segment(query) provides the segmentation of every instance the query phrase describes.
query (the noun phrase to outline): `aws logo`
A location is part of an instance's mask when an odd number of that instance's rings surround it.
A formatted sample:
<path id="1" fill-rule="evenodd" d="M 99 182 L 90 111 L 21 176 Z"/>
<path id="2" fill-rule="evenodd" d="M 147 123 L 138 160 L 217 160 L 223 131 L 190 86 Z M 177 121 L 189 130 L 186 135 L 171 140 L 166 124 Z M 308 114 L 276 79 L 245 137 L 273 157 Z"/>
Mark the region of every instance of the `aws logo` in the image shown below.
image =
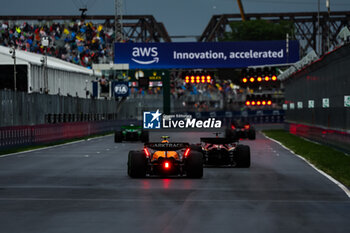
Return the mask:
<path id="1" fill-rule="evenodd" d="M 146 65 L 159 62 L 157 47 L 134 47 L 132 53 L 132 57 L 134 57 L 130 59 L 139 64 Z"/>

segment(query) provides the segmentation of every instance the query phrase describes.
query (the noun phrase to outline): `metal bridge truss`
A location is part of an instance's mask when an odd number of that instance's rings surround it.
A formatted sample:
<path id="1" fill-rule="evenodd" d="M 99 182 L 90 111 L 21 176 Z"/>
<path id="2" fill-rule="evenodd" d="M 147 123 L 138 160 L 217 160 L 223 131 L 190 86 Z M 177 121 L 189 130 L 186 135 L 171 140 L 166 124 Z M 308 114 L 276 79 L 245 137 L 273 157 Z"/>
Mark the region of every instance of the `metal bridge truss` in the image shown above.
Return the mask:
<path id="1" fill-rule="evenodd" d="M 338 42 L 336 37 L 342 28 L 350 25 L 350 12 L 331 12 L 330 16 L 327 12 L 304 12 L 298 13 L 273 13 L 251 14 L 246 14 L 246 19 L 248 20 L 261 19 L 273 22 L 278 22 L 282 20 L 286 21 L 290 21 L 294 23 L 294 35 L 291 35 L 293 39 L 299 40 L 301 47 L 301 55 L 305 55 L 311 47 L 315 51 L 320 55 L 323 54 L 330 48 L 337 46 Z M 203 42 L 218 41 L 223 37 L 225 32 L 229 32 L 231 30 L 230 23 L 236 21 L 241 21 L 241 14 L 225 14 L 223 15 L 214 15 L 211 19 L 198 41 Z M 329 47 L 328 44 L 328 34 L 329 38 Z"/>
<path id="2" fill-rule="evenodd" d="M 277 22 L 282 20 L 294 22 L 294 35 L 291 35 L 292 38 L 300 41 L 301 47 L 301 54 L 305 55 L 311 47 L 320 55 L 325 53 L 329 47 L 335 47 L 338 43 L 336 37 L 342 28 L 350 25 L 350 12 L 331 12 L 330 16 L 327 12 L 300 12 L 298 13 L 273 13 L 251 14 L 246 14 L 246 20 L 259 19 L 263 19 L 273 22 Z M 131 40 L 135 42 L 171 42 L 170 36 L 162 23 L 156 21 L 152 15 L 125 15 L 123 18 L 123 27 L 124 35 L 126 40 Z M 223 37 L 224 33 L 230 31 L 230 22 L 238 21 L 242 20 L 240 14 L 226 14 L 222 15 L 214 15 L 211 19 L 198 41 L 202 42 L 207 41 L 218 41 Z M 0 21 L 39 21 L 80 20 L 82 16 L 70 16 L 0 16 Z M 113 15 L 87 15 L 85 20 L 95 21 L 108 20 L 113 21 L 116 17 Z M 328 34 L 330 44 L 328 45 Z"/>

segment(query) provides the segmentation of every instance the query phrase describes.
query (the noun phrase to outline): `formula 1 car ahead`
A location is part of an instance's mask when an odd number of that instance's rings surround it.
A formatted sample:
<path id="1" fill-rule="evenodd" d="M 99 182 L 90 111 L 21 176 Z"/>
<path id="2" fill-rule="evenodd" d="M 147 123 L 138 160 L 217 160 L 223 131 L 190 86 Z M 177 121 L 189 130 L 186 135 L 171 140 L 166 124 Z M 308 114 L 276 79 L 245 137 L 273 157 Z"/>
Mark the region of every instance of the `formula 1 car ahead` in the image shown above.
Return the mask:
<path id="1" fill-rule="evenodd" d="M 226 134 L 226 138 L 233 138 L 239 140 L 237 139 L 247 138 L 250 140 L 255 140 L 256 136 L 255 128 L 250 124 L 246 122 L 245 123 L 240 121 L 232 121 L 229 128 L 227 128 L 225 132 Z"/>
<path id="2" fill-rule="evenodd" d="M 130 151 L 128 157 L 128 175 L 133 178 L 139 178 L 144 177 L 148 174 L 149 175 L 171 176 L 178 175 L 182 176 L 185 175 L 190 178 L 201 178 L 203 175 L 203 167 L 202 154 L 196 151 L 191 150 L 188 143 L 176 142 L 169 143 L 167 136 L 163 136 L 163 142 L 153 143 L 145 143 L 143 151 Z"/>
<path id="3" fill-rule="evenodd" d="M 136 141 L 140 140 L 143 142 L 148 142 L 149 140 L 149 132 L 147 131 L 142 130 L 142 126 L 136 126 L 132 124 L 131 124 L 127 126 L 122 126 L 120 131 L 115 131 L 114 138 L 114 140 L 116 143 L 124 141 Z"/>
<path id="4" fill-rule="evenodd" d="M 202 152 L 203 156 L 203 162 L 207 165 L 230 165 L 236 167 L 246 168 L 250 167 L 250 146 L 238 144 L 238 140 L 231 138 L 219 138 L 217 133 L 217 137 L 209 138 L 201 138 L 201 146 L 191 145 L 192 149 L 198 151 Z"/>

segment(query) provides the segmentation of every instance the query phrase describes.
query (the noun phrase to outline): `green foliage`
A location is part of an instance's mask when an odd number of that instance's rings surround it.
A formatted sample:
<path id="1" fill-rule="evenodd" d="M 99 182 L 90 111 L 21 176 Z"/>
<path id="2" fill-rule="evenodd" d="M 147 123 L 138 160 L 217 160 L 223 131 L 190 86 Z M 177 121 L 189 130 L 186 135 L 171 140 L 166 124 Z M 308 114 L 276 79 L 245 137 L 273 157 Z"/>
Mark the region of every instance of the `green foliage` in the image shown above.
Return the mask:
<path id="1" fill-rule="evenodd" d="M 317 167 L 341 182 L 350 188 L 350 156 L 347 155 L 328 146 L 322 145 L 317 144 L 309 141 L 304 140 L 304 139 L 289 133 L 283 130 L 265 130 L 264 133 L 268 136 L 280 142 L 287 147 L 293 151 L 297 154 L 303 157 L 309 161 Z"/>
<path id="2" fill-rule="evenodd" d="M 246 21 L 242 21 L 230 22 L 231 32 L 225 32 L 224 37 L 221 41 L 247 41 L 268 40 L 285 40 L 287 32 L 291 37 L 293 34 L 293 23 L 289 21 L 281 21 L 277 23 L 264 20 L 250 20 Z"/>

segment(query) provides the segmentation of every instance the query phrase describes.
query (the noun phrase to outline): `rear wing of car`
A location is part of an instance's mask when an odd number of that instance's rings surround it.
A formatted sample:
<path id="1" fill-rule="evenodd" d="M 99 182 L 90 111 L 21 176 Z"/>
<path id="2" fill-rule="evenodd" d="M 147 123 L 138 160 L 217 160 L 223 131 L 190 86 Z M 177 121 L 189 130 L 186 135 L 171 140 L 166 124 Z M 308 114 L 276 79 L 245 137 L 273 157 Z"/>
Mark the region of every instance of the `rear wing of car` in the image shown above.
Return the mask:
<path id="1" fill-rule="evenodd" d="M 189 143 L 178 142 L 168 143 L 151 142 L 149 143 L 145 143 L 144 146 L 151 149 L 155 150 L 166 151 L 173 151 L 180 150 L 185 148 L 189 148 Z"/>
<path id="2" fill-rule="evenodd" d="M 120 129 L 135 129 L 133 130 L 138 129 L 140 129 L 141 131 L 142 127 L 143 126 L 135 125 L 132 126 L 128 125 L 124 125 L 120 127 L 122 128 Z"/>
<path id="3" fill-rule="evenodd" d="M 216 138 L 200 138 L 200 141 L 205 143 L 216 144 L 228 144 L 238 142 L 238 139 L 232 138 L 218 138 L 214 137 Z"/>

